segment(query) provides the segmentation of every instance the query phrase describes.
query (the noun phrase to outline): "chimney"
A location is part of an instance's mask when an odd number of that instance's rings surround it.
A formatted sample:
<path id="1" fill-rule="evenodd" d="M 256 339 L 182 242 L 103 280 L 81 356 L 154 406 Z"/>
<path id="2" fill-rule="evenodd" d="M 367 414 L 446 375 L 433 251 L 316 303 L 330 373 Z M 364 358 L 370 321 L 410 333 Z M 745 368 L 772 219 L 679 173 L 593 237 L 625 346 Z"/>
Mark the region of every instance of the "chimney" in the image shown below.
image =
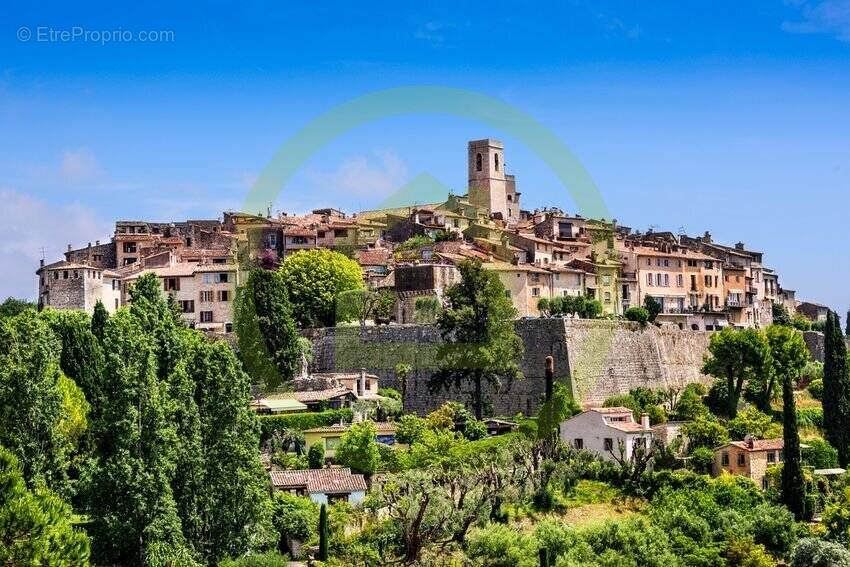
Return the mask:
<path id="1" fill-rule="evenodd" d="M 87 248 L 91 248 L 91 242 L 88 242 L 87 244 Z"/>
<path id="2" fill-rule="evenodd" d="M 40 267 L 44 267 L 45 263 L 44 265 L 45 261 L 43 257 L 41 260 L 40 258 Z"/>
<path id="3" fill-rule="evenodd" d="M 739 242 L 735 244 L 735 249 L 738 250 L 744 250 L 745 246 L 743 242 Z"/>
<path id="4" fill-rule="evenodd" d="M 357 393 L 358 397 L 362 397 L 365 392 L 366 376 L 366 372 L 365 368 L 361 368 L 358 382 L 357 387 Z"/>
<path id="5" fill-rule="evenodd" d="M 704 234 L 703 239 L 702 237 L 703 242 L 707 243 L 711 243 L 712 241 L 711 235 L 709 231 L 705 231 Z"/>
<path id="6" fill-rule="evenodd" d="M 642 413 L 641 416 L 641 426 L 643 430 L 649 430 L 650 428 L 650 421 L 648 413 Z"/>
<path id="7" fill-rule="evenodd" d="M 71 252 L 72 248 L 72 245 L 69 243 L 67 246 L 67 251 L 70 252 Z"/>
<path id="8" fill-rule="evenodd" d="M 96 246 L 99 246 L 100 245 L 100 241 L 98 240 L 96 240 L 95 243 Z"/>

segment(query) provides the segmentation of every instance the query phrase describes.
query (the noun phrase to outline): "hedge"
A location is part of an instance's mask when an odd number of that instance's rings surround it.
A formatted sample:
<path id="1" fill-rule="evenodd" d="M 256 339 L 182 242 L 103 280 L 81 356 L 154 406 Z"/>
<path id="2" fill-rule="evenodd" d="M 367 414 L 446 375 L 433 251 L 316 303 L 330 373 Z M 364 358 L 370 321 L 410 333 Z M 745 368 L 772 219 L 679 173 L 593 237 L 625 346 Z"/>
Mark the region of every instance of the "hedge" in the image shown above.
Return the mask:
<path id="1" fill-rule="evenodd" d="M 336 424 L 342 422 L 351 423 L 354 414 L 351 409 L 345 408 L 343 409 L 335 409 L 318 412 L 310 412 L 275 415 L 262 415 L 258 417 L 261 428 L 261 436 L 262 440 L 268 439 L 274 431 L 295 430 L 301 431 L 308 429 Z"/>

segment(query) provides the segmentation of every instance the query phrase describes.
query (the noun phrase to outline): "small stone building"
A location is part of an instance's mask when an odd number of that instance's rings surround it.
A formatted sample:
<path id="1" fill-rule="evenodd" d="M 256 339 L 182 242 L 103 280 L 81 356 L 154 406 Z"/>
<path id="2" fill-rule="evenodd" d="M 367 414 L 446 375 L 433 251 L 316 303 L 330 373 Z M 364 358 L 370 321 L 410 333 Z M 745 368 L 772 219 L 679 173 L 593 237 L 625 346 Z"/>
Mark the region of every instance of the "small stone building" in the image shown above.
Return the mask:
<path id="1" fill-rule="evenodd" d="M 744 441 L 733 441 L 719 447 L 714 450 L 713 476 L 717 476 L 724 472 L 736 475 L 745 476 L 751 479 L 760 487 L 766 488 L 766 472 L 769 466 L 784 462 L 784 439 L 776 439 L 758 440 L 748 435 Z"/>

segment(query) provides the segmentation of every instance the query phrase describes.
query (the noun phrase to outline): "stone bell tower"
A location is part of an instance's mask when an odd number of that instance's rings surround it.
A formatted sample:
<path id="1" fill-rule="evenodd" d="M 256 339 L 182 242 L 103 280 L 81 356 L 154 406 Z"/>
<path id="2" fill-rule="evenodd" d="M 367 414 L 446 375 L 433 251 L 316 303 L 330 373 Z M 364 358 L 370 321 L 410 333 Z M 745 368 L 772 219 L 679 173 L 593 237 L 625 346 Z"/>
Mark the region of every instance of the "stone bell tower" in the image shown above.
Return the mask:
<path id="1" fill-rule="evenodd" d="M 505 221 L 516 221 L 519 217 L 519 194 L 515 190 L 515 182 L 513 176 L 505 174 L 504 165 L 504 144 L 492 138 L 468 142 L 469 199 L 472 205 L 488 210 L 492 214 L 499 214 Z"/>

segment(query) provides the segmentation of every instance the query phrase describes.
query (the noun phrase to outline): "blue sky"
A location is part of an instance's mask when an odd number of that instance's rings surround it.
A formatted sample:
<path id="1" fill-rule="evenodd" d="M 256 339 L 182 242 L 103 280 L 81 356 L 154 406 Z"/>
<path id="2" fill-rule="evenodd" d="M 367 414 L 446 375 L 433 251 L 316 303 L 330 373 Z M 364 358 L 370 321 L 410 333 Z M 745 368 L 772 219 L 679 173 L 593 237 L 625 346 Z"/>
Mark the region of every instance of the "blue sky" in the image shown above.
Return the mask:
<path id="1" fill-rule="evenodd" d="M 240 207 L 261 170 L 287 139 L 317 116 L 358 96 L 397 86 L 434 85 L 472 90 L 500 100 L 540 121 L 570 148 L 594 179 L 614 217 L 627 226 L 699 233 L 709 229 L 717 240 L 761 249 L 785 286 L 843 312 L 850 303 L 850 265 L 841 254 L 848 248 L 850 165 L 850 0 L 753 2 L 559 2 L 534 4 L 434 2 L 241 4 L 198 7 L 90 4 L 85 8 L 50 3 L 6 5 L 0 27 L 0 268 L 0 295 L 35 296 L 35 270 L 43 248 L 49 261 L 59 258 L 66 244 L 108 239 L 115 218 L 170 219 L 217 217 L 223 209 Z M 541 160 L 508 133 L 470 119 L 438 114 L 416 114 L 383 118 L 348 131 L 311 156 L 282 190 L 273 209 L 300 212 L 321 206 L 369 209 L 424 171 L 458 192 L 466 190 L 466 140 L 493 136 L 506 142 L 506 166 L 516 175 L 526 208 L 550 204 L 575 211 L 570 195 Z M 140 34 L 153 31 L 171 34 L 164 42 L 139 41 Z M 130 33 L 131 41 L 98 42 L 96 35 Z M 70 42 L 55 38 L 62 31 L 89 34 Z"/>

